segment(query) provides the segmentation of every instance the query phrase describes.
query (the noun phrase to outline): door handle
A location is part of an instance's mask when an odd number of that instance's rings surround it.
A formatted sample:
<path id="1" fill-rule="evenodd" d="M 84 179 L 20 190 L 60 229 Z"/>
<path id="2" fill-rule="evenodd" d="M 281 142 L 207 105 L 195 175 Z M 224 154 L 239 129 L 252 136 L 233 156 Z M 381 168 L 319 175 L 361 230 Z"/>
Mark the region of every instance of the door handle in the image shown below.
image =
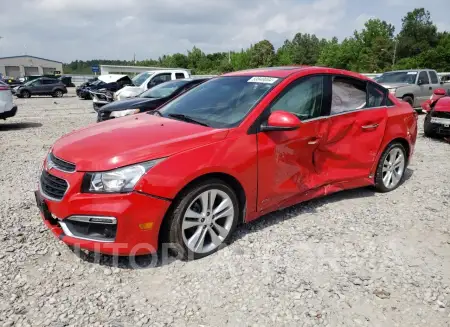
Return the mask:
<path id="1" fill-rule="evenodd" d="M 371 124 L 369 125 L 364 125 L 363 124 L 362 129 L 367 130 L 371 129 L 375 129 L 380 125 L 378 124 Z"/>
<path id="2" fill-rule="evenodd" d="M 308 145 L 313 145 L 318 143 L 319 142 L 319 138 L 312 138 L 314 139 L 310 139 L 308 142 Z"/>

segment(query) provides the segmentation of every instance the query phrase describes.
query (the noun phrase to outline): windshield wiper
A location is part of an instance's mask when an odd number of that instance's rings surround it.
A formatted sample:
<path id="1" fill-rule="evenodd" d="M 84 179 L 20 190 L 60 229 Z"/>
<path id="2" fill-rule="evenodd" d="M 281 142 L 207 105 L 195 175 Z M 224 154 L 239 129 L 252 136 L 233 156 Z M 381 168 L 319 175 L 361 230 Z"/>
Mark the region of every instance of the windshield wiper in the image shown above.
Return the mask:
<path id="1" fill-rule="evenodd" d="M 208 127 L 210 126 L 204 123 L 194 119 L 188 116 L 181 114 L 169 114 L 168 117 L 170 117 L 181 120 L 187 122 L 193 123 L 204 126 Z"/>

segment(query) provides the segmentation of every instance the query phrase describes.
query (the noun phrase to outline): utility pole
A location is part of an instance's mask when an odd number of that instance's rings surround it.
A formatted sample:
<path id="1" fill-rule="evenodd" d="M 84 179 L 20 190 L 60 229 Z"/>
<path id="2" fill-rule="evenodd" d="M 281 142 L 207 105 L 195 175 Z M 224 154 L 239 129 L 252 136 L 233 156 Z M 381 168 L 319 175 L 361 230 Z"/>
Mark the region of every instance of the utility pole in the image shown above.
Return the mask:
<path id="1" fill-rule="evenodd" d="M 392 66 L 394 67 L 396 60 L 396 54 L 397 50 L 398 40 L 395 41 L 394 50 L 393 59 Z"/>
<path id="2" fill-rule="evenodd" d="M 231 50 L 229 50 L 229 62 L 231 65 Z"/>

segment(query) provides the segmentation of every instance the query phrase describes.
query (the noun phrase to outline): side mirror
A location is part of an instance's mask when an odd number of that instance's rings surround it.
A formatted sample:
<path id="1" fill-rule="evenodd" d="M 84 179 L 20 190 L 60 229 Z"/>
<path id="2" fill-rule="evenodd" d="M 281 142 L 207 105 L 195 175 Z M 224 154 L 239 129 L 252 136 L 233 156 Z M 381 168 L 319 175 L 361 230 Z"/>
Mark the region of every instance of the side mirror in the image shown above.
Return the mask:
<path id="1" fill-rule="evenodd" d="M 273 131 L 290 131 L 298 129 L 301 125 L 301 122 L 299 118 L 293 114 L 285 111 L 274 111 L 269 117 L 267 123 L 263 123 L 260 128 L 260 131 L 264 132 Z"/>
<path id="2" fill-rule="evenodd" d="M 447 92 L 446 91 L 446 90 L 442 88 L 438 88 L 436 89 L 435 89 L 433 93 L 435 94 L 433 95 L 444 96 L 445 96 Z"/>

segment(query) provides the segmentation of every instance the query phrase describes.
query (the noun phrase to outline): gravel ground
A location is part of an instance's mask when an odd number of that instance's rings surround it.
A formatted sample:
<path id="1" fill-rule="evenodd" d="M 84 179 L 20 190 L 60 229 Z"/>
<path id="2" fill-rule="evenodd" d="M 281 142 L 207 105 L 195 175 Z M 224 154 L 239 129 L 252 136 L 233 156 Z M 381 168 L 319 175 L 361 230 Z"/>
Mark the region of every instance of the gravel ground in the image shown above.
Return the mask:
<path id="1" fill-rule="evenodd" d="M 369 189 L 347 191 L 271 214 L 249 225 L 239 227 L 230 246 L 207 258 L 189 263 L 174 260 L 154 265 L 150 257 L 136 258 L 141 269 L 131 269 L 134 258 L 120 258 L 116 267 L 113 257 L 76 254 L 59 241 L 44 227 L 35 205 L 33 196 L 42 161 L 50 145 L 61 135 L 96 121 L 89 101 L 82 101 L 70 94 L 62 99 L 36 98 L 16 101 L 19 106 L 18 117 L 0 123 L 0 183 L 0 282 L 0 326 L 307 326 L 450 326 L 450 165 L 450 145 L 442 141 L 426 139 L 420 130 L 416 151 L 404 184 L 391 194 L 378 194 Z"/>

